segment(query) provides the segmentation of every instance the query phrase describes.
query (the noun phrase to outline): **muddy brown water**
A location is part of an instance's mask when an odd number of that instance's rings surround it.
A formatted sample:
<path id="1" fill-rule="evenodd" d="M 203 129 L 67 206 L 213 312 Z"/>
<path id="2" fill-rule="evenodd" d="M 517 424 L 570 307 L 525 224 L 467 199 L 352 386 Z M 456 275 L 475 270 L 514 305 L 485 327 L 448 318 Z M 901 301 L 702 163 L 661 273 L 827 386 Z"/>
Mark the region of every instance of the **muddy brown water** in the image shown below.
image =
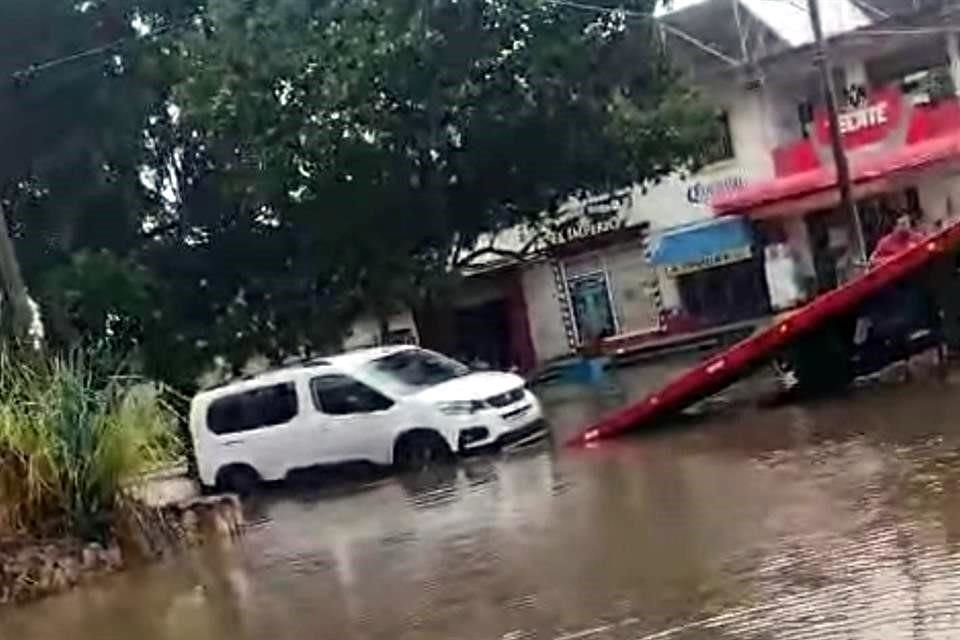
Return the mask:
<path id="1" fill-rule="evenodd" d="M 560 451 L 547 442 L 514 454 L 475 459 L 432 475 L 321 488 L 281 488 L 250 505 L 252 524 L 243 543 L 228 549 L 205 549 L 147 569 L 113 577 L 67 595 L 0 613 L 0 638 L 20 640 L 182 640 L 431 639 L 508 640 L 798 638 L 960 638 L 960 375 L 950 380 L 877 387 L 816 404 L 763 409 L 737 404 L 670 428 L 585 451 Z M 606 401 L 553 393 L 550 402 L 558 436 L 567 435 L 582 418 L 601 409 Z"/>

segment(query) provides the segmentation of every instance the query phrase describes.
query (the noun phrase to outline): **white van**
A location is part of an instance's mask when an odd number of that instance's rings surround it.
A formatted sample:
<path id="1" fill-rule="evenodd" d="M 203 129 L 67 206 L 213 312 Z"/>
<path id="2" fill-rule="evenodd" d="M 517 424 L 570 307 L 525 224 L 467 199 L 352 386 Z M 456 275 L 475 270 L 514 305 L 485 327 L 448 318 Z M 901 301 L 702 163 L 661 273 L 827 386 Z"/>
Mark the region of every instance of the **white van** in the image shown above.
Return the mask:
<path id="1" fill-rule="evenodd" d="M 244 493 L 261 481 L 281 480 L 292 470 L 314 466 L 361 462 L 417 469 L 456 453 L 520 441 L 543 429 L 542 408 L 537 398 L 525 388 L 525 381 L 517 375 L 497 372 L 473 372 L 464 365 L 439 354 L 414 347 L 404 346 L 363 350 L 268 372 L 201 392 L 191 402 L 190 424 L 199 476 L 203 486 L 215 486 Z"/>

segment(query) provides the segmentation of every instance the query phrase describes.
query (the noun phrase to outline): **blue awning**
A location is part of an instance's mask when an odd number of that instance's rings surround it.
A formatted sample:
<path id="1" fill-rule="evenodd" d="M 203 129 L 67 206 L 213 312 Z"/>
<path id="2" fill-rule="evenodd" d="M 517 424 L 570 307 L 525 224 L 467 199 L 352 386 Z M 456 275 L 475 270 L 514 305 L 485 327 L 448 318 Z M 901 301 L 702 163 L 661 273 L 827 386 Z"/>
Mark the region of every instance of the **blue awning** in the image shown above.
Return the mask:
<path id="1" fill-rule="evenodd" d="M 752 230 L 747 221 L 740 217 L 715 219 L 667 229 L 653 236 L 650 245 L 650 260 L 653 265 L 664 267 L 669 273 L 680 274 L 724 265 L 748 259 L 752 256 L 752 249 L 754 241 Z"/>

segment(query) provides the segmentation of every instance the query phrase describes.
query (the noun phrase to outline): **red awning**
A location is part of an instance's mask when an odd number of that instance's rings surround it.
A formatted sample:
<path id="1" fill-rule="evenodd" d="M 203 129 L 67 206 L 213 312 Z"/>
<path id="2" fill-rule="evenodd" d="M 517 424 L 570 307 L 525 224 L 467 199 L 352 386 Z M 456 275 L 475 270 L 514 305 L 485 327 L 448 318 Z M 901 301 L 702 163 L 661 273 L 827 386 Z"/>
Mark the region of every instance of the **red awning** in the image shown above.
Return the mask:
<path id="1" fill-rule="evenodd" d="M 773 215 L 784 215 L 831 206 L 838 201 L 836 173 L 832 168 L 821 168 L 750 185 L 740 190 L 719 194 L 711 204 L 718 215 L 741 214 L 762 217 Z M 888 182 L 884 179 L 895 174 L 925 167 L 943 161 L 960 158 L 960 133 L 912 144 L 894 152 L 861 160 L 851 160 L 851 175 L 854 186 L 855 196 L 862 197 L 887 190 Z"/>

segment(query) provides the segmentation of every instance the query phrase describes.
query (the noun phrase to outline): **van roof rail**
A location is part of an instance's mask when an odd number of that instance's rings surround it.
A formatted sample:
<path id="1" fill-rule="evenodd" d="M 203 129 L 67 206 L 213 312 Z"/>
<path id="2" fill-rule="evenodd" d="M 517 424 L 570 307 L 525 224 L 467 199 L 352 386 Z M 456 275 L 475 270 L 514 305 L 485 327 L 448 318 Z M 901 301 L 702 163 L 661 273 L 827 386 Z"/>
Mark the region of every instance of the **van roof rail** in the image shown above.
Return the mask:
<path id="1" fill-rule="evenodd" d="M 294 359 L 288 360 L 279 365 L 269 367 L 263 370 L 238 376 L 234 376 L 212 385 L 204 387 L 203 391 L 213 390 L 238 382 L 253 380 L 259 377 L 267 374 L 292 368 L 308 366 L 329 366 L 330 362 L 326 358 L 318 356 L 307 356 Z"/>

